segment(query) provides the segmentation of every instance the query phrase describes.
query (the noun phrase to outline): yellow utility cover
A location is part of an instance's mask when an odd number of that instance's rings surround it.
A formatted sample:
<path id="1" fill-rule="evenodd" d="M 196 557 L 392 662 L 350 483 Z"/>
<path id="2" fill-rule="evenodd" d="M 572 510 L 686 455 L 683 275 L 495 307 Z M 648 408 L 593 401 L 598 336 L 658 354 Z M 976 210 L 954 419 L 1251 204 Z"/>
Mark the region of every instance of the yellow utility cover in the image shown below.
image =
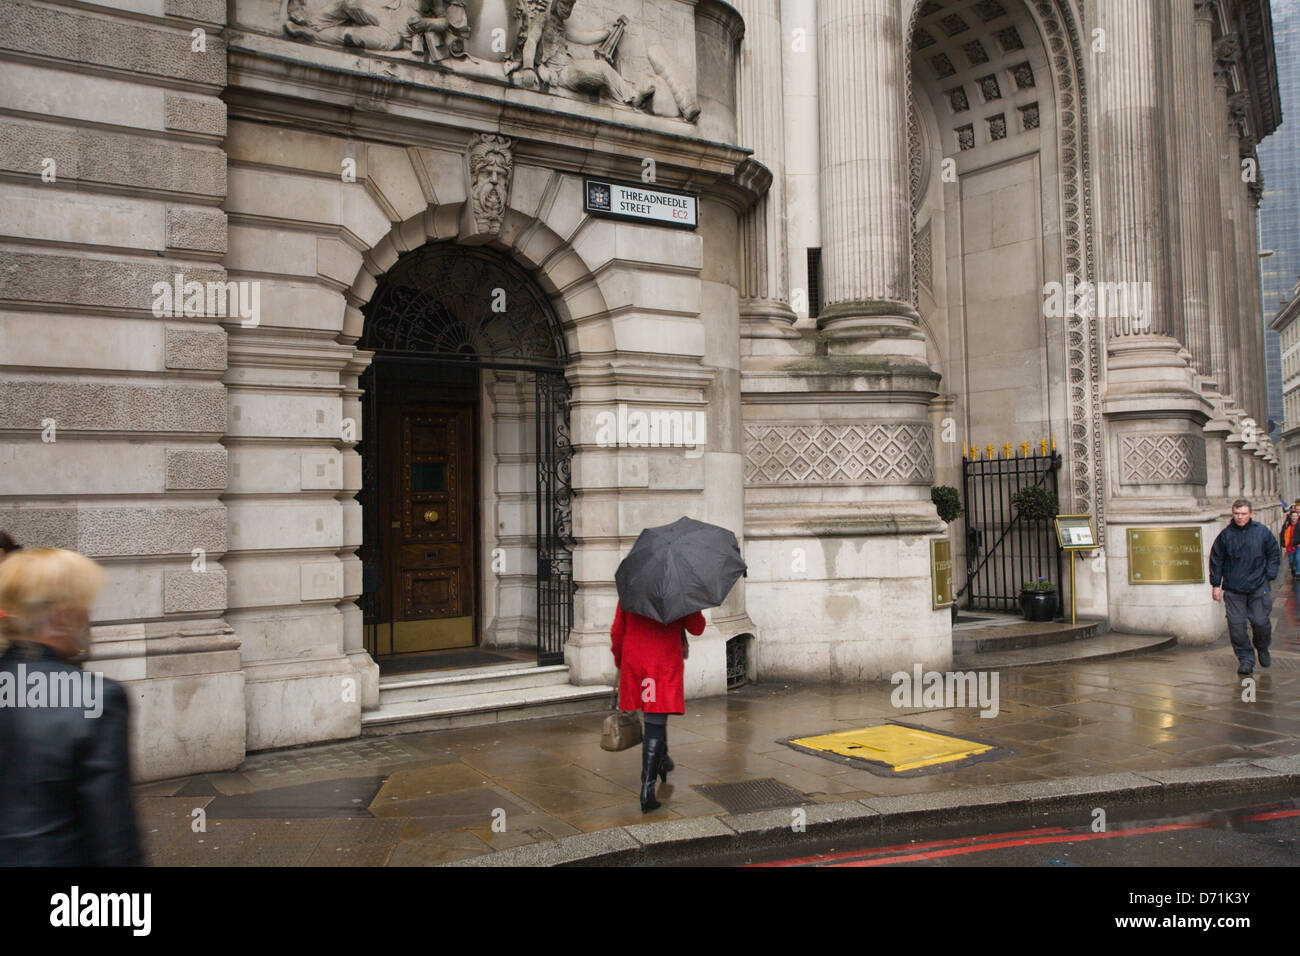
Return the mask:
<path id="1" fill-rule="evenodd" d="M 990 745 L 894 724 L 877 726 L 790 740 L 792 744 L 815 750 L 882 763 L 899 772 L 962 760 L 995 749 Z"/>

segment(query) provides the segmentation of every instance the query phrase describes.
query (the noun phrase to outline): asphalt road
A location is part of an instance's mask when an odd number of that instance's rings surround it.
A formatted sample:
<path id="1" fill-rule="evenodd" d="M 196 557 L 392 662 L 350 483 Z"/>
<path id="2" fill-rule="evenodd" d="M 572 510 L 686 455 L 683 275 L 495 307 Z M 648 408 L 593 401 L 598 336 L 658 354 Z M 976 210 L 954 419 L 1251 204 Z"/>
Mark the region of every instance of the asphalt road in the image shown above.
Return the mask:
<path id="1" fill-rule="evenodd" d="M 1086 814 L 1073 820 L 1058 818 L 1039 826 L 1022 829 L 980 827 L 948 828 L 942 835 L 921 833 L 906 841 L 833 847 L 810 854 L 793 855 L 789 850 L 745 859 L 697 861 L 703 863 L 771 867 L 855 867 L 927 866 L 931 867 L 1044 866 L 1079 867 L 1121 866 L 1136 867 L 1255 867 L 1300 866 L 1300 799 L 1173 811 L 1166 805 L 1150 806 L 1134 805 L 1111 815 L 1104 830 L 1094 830 L 1094 822 Z"/>

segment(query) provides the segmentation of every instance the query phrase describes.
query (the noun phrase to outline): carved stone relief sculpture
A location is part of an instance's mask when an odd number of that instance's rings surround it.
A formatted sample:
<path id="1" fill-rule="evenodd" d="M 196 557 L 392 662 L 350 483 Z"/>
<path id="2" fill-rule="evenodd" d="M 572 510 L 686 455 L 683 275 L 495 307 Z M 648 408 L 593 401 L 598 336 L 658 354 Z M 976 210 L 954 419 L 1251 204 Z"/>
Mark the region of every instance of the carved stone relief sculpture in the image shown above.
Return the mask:
<path id="1" fill-rule="evenodd" d="M 513 165 L 512 141 L 508 137 L 492 134 L 479 134 L 471 141 L 468 157 L 470 179 L 469 200 L 470 235 L 461 238 L 483 242 L 500 235 L 503 221 L 508 205 Z"/>
<path id="2" fill-rule="evenodd" d="M 653 72 L 635 81 L 621 72 L 618 48 L 630 23 L 624 15 L 603 29 L 581 29 L 569 23 L 577 0 L 514 0 L 515 40 L 509 52 L 502 42 L 499 62 L 474 56 L 468 50 L 474 31 L 469 0 L 283 0 L 281 20 L 285 34 L 293 39 L 384 52 L 400 51 L 440 69 L 487 81 L 561 95 L 592 96 L 659 115 L 680 116 L 694 123 L 701 112 L 695 94 L 663 44 L 651 43 L 645 51 Z M 482 38 L 477 38 L 476 49 L 484 49 Z"/>

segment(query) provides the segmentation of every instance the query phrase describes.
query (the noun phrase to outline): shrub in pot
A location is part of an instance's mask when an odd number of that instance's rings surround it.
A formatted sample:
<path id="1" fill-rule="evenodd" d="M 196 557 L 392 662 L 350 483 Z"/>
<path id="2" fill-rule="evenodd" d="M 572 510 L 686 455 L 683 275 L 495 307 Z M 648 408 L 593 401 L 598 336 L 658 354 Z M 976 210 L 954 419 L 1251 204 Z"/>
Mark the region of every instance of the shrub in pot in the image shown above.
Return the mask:
<path id="1" fill-rule="evenodd" d="M 1021 610 L 1026 620 L 1038 622 L 1051 621 L 1055 616 L 1058 604 L 1058 596 L 1055 586 L 1045 578 L 1040 577 L 1036 580 L 1023 582 L 1020 597 Z"/>

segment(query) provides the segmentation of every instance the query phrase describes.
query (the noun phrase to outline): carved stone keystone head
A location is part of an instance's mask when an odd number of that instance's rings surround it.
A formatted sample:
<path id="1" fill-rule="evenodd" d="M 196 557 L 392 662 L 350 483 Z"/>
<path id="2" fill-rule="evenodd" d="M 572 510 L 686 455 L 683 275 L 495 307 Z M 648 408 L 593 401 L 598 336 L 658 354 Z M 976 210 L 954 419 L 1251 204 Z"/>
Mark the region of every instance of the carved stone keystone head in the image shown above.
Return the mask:
<path id="1" fill-rule="evenodd" d="M 486 241 L 499 235 L 508 206 L 513 168 L 513 143 L 508 137 L 494 134 L 477 134 L 471 142 L 468 154 L 469 184 L 468 220 L 464 225 L 462 238 Z"/>

